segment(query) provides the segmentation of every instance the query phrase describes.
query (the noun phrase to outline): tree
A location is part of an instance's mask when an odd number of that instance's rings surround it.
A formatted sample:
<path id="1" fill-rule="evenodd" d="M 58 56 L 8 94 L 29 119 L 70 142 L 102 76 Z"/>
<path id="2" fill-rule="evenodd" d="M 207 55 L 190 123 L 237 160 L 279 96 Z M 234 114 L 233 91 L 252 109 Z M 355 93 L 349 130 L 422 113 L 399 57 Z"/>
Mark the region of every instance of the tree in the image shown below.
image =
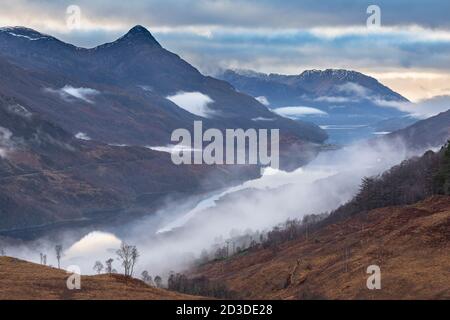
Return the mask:
<path id="1" fill-rule="evenodd" d="M 56 245 L 55 248 L 56 256 L 58 264 L 58 268 L 60 269 L 60 260 L 62 256 L 62 252 L 63 248 L 62 245 Z"/>
<path id="2" fill-rule="evenodd" d="M 141 277 L 143 281 L 147 284 L 151 286 L 153 286 L 153 282 L 152 278 L 149 274 L 148 271 L 144 270 L 141 274 Z"/>
<path id="3" fill-rule="evenodd" d="M 114 273 L 113 266 L 112 268 L 112 264 L 114 260 L 115 259 L 110 258 L 109 259 L 105 261 L 106 267 L 106 272 L 109 274 Z"/>
<path id="4" fill-rule="evenodd" d="M 127 276 L 131 277 L 133 273 L 135 264 L 139 256 L 139 255 L 138 251 L 136 247 L 132 245 L 129 245 L 123 242 L 120 247 L 116 252 L 119 262 L 120 260 L 124 269 L 124 275 Z"/>
<path id="5" fill-rule="evenodd" d="M 162 279 L 158 274 L 154 279 L 154 281 L 156 285 L 157 288 L 161 288 L 162 286 Z"/>
<path id="6" fill-rule="evenodd" d="M 98 274 L 100 274 L 104 268 L 104 266 L 100 261 L 96 261 L 93 268 L 97 273 Z"/>
<path id="7" fill-rule="evenodd" d="M 137 246 L 133 246 L 131 254 L 131 267 L 130 274 L 131 278 L 133 275 L 134 269 L 135 263 L 136 265 L 137 260 L 140 255 L 136 247 Z"/>
<path id="8" fill-rule="evenodd" d="M 203 264 L 208 262 L 209 261 L 209 257 L 208 252 L 204 249 L 203 249 L 200 255 L 200 264 Z"/>

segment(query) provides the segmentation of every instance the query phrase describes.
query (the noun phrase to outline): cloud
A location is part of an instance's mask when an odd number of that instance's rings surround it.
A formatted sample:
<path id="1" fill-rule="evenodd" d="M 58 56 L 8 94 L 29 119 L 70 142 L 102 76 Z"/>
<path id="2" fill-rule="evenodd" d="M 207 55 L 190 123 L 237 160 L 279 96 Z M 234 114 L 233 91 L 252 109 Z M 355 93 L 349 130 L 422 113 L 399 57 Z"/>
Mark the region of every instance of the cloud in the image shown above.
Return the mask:
<path id="1" fill-rule="evenodd" d="M 356 100 L 348 97 L 336 96 L 322 96 L 314 99 L 314 101 L 324 102 L 335 103 L 342 103 L 355 101 Z"/>
<path id="2" fill-rule="evenodd" d="M 94 89 L 82 87 L 76 88 L 78 87 L 73 87 L 69 85 L 65 85 L 63 88 L 59 89 L 45 88 L 45 91 L 50 93 L 59 95 L 62 99 L 66 101 L 71 102 L 77 99 L 92 104 L 94 103 L 92 98 L 100 93 L 100 92 Z"/>
<path id="3" fill-rule="evenodd" d="M 347 83 L 340 85 L 336 86 L 336 89 L 340 92 L 351 95 L 355 97 L 362 98 L 368 97 L 370 95 L 371 91 L 365 87 L 356 83 L 351 82 L 347 82 Z"/>
<path id="4" fill-rule="evenodd" d="M 254 118 L 252 118 L 252 121 L 273 121 L 276 119 L 274 118 L 258 117 Z"/>
<path id="5" fill-rule="evenodd" d="M 282 116 L 285 116 L 291 118 L 295 118 L 303 116 L 315 115 L 324 116 L 328 115 L 326 112 L 315 108 L 303 106 L 288 106 L 286 107 L 279 108 L 272 110 L 276 113 Z"/>
<path id="6" fill-rule="evenodd" d="M 259 97 L 254 98 L 262 104 L 266 106 L 269 106 L 270 104 L 268 100 L 265 96 L 257 96 Z"/>
<path id="7" fill-rule="evenodd" d="M 87 134 L 82 132 L 78 132 L 75 136 L 75 138 L 82 140 L 91 140 L 91 139 Z"/>
<path id="8" fill-rule="evenodd" d="M 437 96 L 427 99 L 423 99 L 415 103 L 409 102 L 405 102 L 389 101 L 377 99 L 373 100 L 376 104 L 380 106 L 393 107 L 405 112 L 409 113 L 413 116 L 421 119 L 430 117 L 438 114 L 438 113 L 446 111 L 450 109 L 450 95 L 443 95 L 441 96 Z"/>
<path id="9" fill-rule="evenodd" d="M 156 146 L 147 146 L 147 148 L 148 148 L 155 151 L 171 153 L 175 153 L 177 154 L 181 152 L 200 152 L 203 150 L 198 150 L 187 146 L 179 145 L 180 144 L 176 145 Z"/>
<path id="10" fill-rule="evenodd" d="M 6 157 L 8 152 L 13 148 L 12 133 L 9 129 L 0 126 L 0 158 L 4 158 Z"/>
<path id="11" fill-rule="evenodd" d="M 326 0 L 322 1 L 306 0 L 286 0 L 281 4 L 268 0 L 253 1 L 239 0 L 155 0 L 151 1 L 139 0 L 134 0 L 130 3 L 121 1 L 99 1 L 79 0 L 75 3 L 81 7 L 84 23 L 83 28 L 95 29 L 102 25 L 110 29 L 117 28 L 138 21 L 143 24 L 162 26 L 169 28 L 179 27 L 220 26 L 234 26 L 259 28 L 265 26 L 276 28 L 306 28 L 314 26 L 344 26 L 364 24 L 368 16 L 366 9 L 370 3 L 362 1 L 346 0 L 340 1 Z M 450 23 L 446 14 L 450 11 L 450 6 L 447 0 L 429 0 L 425 6 L 421 0 L 398 0 L 394 2 L 387 0 L 379 0 L 375 3 L 381 7 L 382 17 L 382 24 L 389 26 L 414 24 L 431 28 L 450 28 Z M 16 20 L 28 21 L 34 24 L 65 30 L 65 8 L 73 2 L 68 0 L 56 1 L 45 0 L 37 2 L 30 0 L 3 0 L 2 20 L 11 21 L 13 16 Z"/>
<path id="12" fill-rule="evenodd" d="M 86 235 L 76 242 L 66 250 L 64 256 L 64 260 L 68 260 L 82 256 L 100 260 L 102 258 L 107 257 L 103 260 L 106 260 L 109 255 L 110 257 L 112 252 L 120 247 L 121 241 L 114 234 L 103 232 L 95 231 Z"/>
<path id="13" fill-rule="evenodd" d="M 209 104 L 214 102 L 210 97 L 200 92 L 179 92 L 179 93 L 167 97 L 167 99 L 178 105 L 181 108 L 195 115 L 207 118 L 211 117 L 215 112 L 208 107 Z"/>

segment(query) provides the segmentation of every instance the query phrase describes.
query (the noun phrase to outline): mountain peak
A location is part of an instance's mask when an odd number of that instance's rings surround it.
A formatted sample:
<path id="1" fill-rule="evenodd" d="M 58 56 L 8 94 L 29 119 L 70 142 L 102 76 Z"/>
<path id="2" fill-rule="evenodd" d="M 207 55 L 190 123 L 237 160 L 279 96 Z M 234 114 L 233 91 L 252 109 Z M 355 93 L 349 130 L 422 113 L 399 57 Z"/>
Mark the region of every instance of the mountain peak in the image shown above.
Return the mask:
<path id="1" fill-rule="evenodd" d="M 52 37 L 46 34 L 41 33 L 35 30 L 21 26 L 14 26 L 12 27 L 1 27 L 0 29 L 0 33 L 9 34 L 7 35 L 12 36 L 24 39 L 33 40 L 51 39 Z"/>
<path id="2" fill-rule="evenodd" d="M 147 34 L 145 33 L 150 34 L 150 33 L 146 28 L 141 25 L 136 25 L 127 32 L 130 34 L 141 34 L 139 33 Z"/>
<path id="3" fill-rule="evenodd" d="M 116 47 L 117 45 L 126 46 L 144 45 L 156 48 L 162 48 L 162 47 L 149 31 L 144 27 L 140 25 L 137 25 L 132 28 L 124 35 L 113 42 L 102 44 L 95 48 L 95 50 L 99 49 L 103 49 L 112 47 Z"/>
<path id="4" fill-rule="evenodd" d="M 161 46 L 149 31 L 144 27 L 140 25 L 137 25 L 132 28 L 123 36 L 116 41 L 116 42 L 123 41 L 131 41 L 135 42 L 140 41 L 154 46 L 161 47 Z"/>
<path id="5" fill-rule="evenodd" d="M 352 78 L 364 76 L 364 75 L 356 71 L 343 69 L 329 69 L 323 70 L 314 69 L 310 70 L 306 70 L 299 75 L 299 77 L 303 78 L 312 77 L 328 77 L 340 79 L 348 78 Z"/>

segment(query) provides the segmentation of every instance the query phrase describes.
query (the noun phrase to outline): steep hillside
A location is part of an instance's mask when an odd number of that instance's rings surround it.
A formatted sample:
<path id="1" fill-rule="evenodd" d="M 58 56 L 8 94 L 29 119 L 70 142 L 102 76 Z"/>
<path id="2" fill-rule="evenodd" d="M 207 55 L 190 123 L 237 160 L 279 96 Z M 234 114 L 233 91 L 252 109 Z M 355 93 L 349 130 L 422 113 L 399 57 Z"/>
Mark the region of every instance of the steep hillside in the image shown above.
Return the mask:
<path id="1" fill-rule="evenodd" d="M 9 257 L 0 257 L 0 300 L 107 300 L 126 300 L 131 299 L 135 300 L 196 299 L 200 299 L 203 297 L 185 295 L 176 293 L 162 289 L 151 287 L 139 280 L 135 279 L 127 279 L 120 275 L 111 275 L 83 276 L 81 279 L 81 290 L 68 290 L 66 282 L 70 274 L 62 270 L 27 262 Z"/>
<path id="2" fill-rule="evenodd" d="M 422 150 L 426 148 L 432 148 L 444 144 L 450 137 L 450 105 L 448 110 L 432 117 L 417 122 L 403 129 L 391 133 L 382 138 L 392 141 L 400 139 L 406 143 L 408 148 Z"/>
<path id="3" fill-rule="evenodd" d="M 0 234 L 14 236 L 31 237 L 41 229 L 68 224 L 72 226 L 79 224 L 107 223 L 118 218 L 128 220 L 140 215 L 154 212 L 167 196 L 186 196 L 216 189 L 243 179 L 260 175 L 257 167 L 227 166 L 178 166 L 173 164 L 168 153 L 154 151 L 144 147 L 126 147 L 112 146 L 97 142 L 77 139 L 58 126 L 29 111 L 29 107 L 9 98 L 0 96 L 0 182 Z"/>
<path id="4" fill-rule="evenodd" d="M 206 264 L 191 272 L 193 276 L 204 276 L 215 281 L 221 281 L 232 290 L 239 292 L 246 298 L 281 299 L 450 299 L 450 281 L 448 275 L 450 268 L 450 196 L 434 196 L 414 205 L 382 208 L 373 210 L 364 215 L 357 215 L 276 246 L 249 249 L 231 258 Z M 366 286 L 368 275 L 365 270 L 371 265 L 378 265 L 381 270 L 381 290 L 369 290 Z"/>

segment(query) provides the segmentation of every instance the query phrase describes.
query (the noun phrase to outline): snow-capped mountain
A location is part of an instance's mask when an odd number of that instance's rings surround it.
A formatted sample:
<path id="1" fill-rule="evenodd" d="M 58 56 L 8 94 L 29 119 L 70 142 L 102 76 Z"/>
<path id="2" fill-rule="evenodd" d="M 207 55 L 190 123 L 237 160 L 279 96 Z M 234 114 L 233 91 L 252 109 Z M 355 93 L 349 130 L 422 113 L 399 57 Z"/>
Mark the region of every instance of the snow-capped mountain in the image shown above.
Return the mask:
<path id="1" fill-rule="evenodd" d="M 293 119 L 311 121 L 326 129 L 333 142 L 344 143 L 371 135 L 378 123 L 388 120 L 392 123 L 407 123 L 398 120 L 408 114 L 399 110 L 398 106 L 408 103 L 407 99 L 382 84 L 374 78 L 355 71 L 339 69 L 327 69 L 325 70 L 307 70 L 298 75 L 265 74 L 247 70 L 228 70 L 217 76 L 230 83 L 238 90 L 253 96 L 278 113 Z"/>

